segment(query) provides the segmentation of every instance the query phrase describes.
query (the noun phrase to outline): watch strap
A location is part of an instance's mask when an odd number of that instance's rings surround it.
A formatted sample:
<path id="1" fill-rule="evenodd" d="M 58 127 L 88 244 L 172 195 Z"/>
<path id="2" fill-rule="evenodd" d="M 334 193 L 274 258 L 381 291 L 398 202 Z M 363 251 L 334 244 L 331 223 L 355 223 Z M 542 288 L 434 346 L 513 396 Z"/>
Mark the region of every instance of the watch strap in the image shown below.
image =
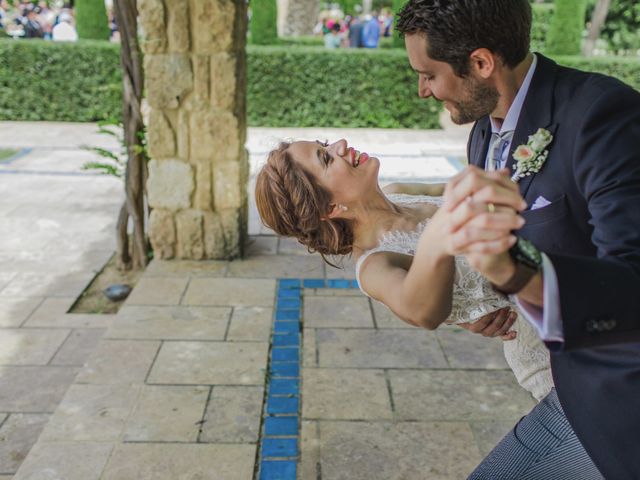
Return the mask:
<path id="1" fill-rule="evenodd" d="M 535 268 L 515 260 L 515 270 L 513 274 L 505 284 L 501 285 L 494 285 L 494 288 L 498 291 L 505 294 L 515 294 L 524 288 L 535 274 L 539 271 L 539 268 Z"/>

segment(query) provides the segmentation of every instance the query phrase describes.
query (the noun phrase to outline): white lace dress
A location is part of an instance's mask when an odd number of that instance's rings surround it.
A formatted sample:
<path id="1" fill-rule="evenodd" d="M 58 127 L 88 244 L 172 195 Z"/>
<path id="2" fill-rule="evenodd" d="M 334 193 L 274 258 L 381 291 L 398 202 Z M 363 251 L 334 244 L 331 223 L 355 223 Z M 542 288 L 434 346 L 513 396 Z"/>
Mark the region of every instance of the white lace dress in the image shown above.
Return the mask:
<path id="1" fill-rule="evenodd" d="M 553 386 L 550 368 L 549 353 L 533 328 L 519 313 L 518 317 L 512 329 L 517 332 L 516 339 L 503 342 L 505 358 L 520 385 L 528 391 L 539 401 L 547 395 Z M 495 291 L 487 280 L 470 267 L 465 257 L 460 256 L 455 258 L 455 271 L 453 290 L 452 312 L 446 322 L 452 324 L 469 323 L 500 308 L 516 306 L 505 296 Z M 356 277 L 360 282 L 360 267 L 367 257 L 376 252 L 392 252 L 410 255 L 414 255 L 420 235 L 428 223 L 428 219 L 420 223 L 413 232 L 393 231 L 385 234 L 378 246 L 363 253 L 356 263 Z M 429 203 L 442 206 L 442 197 L 436 197 L 393 194 L 387 197 L 396 204 L 403 205 L 414 203 Z"/>

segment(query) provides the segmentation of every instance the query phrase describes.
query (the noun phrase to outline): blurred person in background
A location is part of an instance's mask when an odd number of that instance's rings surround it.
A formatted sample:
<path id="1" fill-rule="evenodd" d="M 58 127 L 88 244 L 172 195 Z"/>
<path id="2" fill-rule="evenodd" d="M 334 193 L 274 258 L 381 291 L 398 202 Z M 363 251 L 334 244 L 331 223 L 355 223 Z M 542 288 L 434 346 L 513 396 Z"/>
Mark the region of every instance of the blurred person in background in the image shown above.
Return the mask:
<path id="1" fill-rule="evenodd" d="M 78 35 L 76 30 L 73 24 L 73 18 L 68 12 L 64 12 L 59 15 L 57 25 L 54 26 L 52 30 L 52 37 L 53 41 L 65 41 L 74 42 L 78 40 Z"/>

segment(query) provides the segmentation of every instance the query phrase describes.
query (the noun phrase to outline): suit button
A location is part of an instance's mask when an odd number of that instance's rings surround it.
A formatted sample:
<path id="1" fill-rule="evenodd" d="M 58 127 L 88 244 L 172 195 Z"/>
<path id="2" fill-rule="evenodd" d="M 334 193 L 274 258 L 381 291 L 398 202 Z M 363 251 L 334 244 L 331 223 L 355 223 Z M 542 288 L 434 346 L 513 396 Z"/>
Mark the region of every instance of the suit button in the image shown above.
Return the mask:
<path id="1" fill-rule="evenodd" d="M 611 319 L 603 321 L 604 327 L 604 328 L 606 331 L 610 331 L 614 329 L 616 327 L 617 323 L 615 319 Z"/>
<path id="2" fill-rule="evenodd" d="M 594 319 L 591 319 L 587 321 L 585 325 L 586 329 L 587 332 L 592 333 L 599 332 L 600 330 L 600 326 L 598 321 Z"/>

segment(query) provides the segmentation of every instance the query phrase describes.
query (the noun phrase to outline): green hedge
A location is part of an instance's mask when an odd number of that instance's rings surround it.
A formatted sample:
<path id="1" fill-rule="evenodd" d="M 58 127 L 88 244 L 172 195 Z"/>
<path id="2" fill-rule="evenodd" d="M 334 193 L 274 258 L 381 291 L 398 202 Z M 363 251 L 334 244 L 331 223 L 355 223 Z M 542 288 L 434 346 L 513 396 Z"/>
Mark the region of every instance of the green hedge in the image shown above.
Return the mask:
<path id="1" fill-rule="evenodd" d="M 109 23 L 104 0 L 76 0 L 75 4 L 77 31 L 80 39 L 109 40 L 110 34 Z"/>
<path id="2" fill-rule="evenodd" d="M 531 51 L 538 52 L 542 52 L 546 50 L 546 40 L 548 35 L 549 29 L 554 13 L 554 4 L 532 4 L 532 15 L 531 44 Z"/>
<path id="3" fill-rule="evenodd" d="M 576 55 L 580 54 L 582 36 L 585 25 L 586 0 L 556 0 L 555 5 L 555 11 L 550 23 L 545 51 L 553 54 L 566 55 Z"/>
<path id="4" fill-rule="evenodd" d="M 277 38 L 277 7 L 276 0 L 251 0 L 251 10 L 252 14 L 249 24 L 250 38 L 250 42 L 257 45 L 272 45 Z"/>
<path id="5" fill-rule="evenodd" d="M 0 120 L 39 120 L 88 122 L 111 118 L 119 118 L 121 114 L 121 87 L 120 53 L 118 45 L 97 41 L 83 41 L 76 43 L 0 39 Z"/>
<path id="6" fill-rule="evenodd" d="M 299 126 L 410 128 L 437 128 L 441 107 L 437 102 L 420 100 L 417 95 L 417 77 L 409 67 L 405 52 L 400 49 L 350 49 L 331 51 L 321 48 L 260 47 L 248 47 L 248 118 L 250 126 Z M 121 77 L 118 45 L 102 42 L 57 43 L 34 40 L 10 40 L 0 40 L 0 120 L 38 120 L 87 122 L 121 117 Z M 588 71 L 598 71 L 618 78 L 640 90 L 640 62 L 633 58 L 615 57 L 602 58 L 556 57 L 559 63 Z"/>
<path id="7" fill-rule="evenodd" d="M 406 54 L 403 50 L 391 49 L 384 50 L 350 49 L 328 51 L 321 48 L 254 47 L 248 49 L 248 89 L 247 100 L 249 124 L 253 126 L 297 126 L 301 127 L 318 126 L 348 127 L 415 128 L 437 128 L 440 106 L 437 102 L 420 100 L 417 95 L 417 77 L 408 64 Z"/>

